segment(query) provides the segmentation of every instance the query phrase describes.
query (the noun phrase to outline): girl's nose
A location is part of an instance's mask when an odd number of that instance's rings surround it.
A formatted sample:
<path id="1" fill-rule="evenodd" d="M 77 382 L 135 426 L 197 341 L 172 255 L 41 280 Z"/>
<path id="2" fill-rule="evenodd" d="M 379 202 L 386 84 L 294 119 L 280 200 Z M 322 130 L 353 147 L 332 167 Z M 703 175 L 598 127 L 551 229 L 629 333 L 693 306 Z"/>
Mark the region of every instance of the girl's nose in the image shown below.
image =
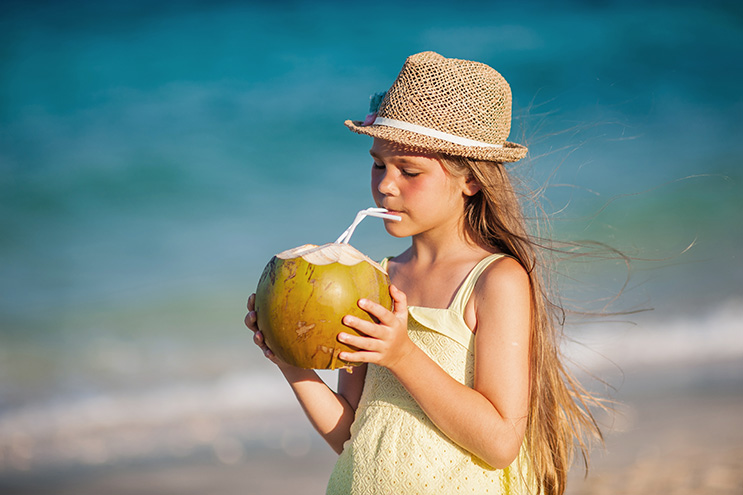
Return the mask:
<path id="1" fill-rule="evenodd" d="M 389 171 L 385 171 L 380 178 L 377 186 L 377 190 L 382 194 L 386 196 L 396 194 L 398 190 L 392 175 Z"/>

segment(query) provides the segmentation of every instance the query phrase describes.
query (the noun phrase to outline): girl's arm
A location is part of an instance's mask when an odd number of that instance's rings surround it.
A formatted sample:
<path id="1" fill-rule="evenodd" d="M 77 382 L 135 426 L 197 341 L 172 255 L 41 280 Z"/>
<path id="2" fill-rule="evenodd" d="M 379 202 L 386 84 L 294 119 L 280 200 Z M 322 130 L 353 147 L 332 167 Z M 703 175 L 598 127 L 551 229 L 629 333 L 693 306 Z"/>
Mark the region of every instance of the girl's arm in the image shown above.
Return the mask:
<path id="1" fill-rule="evenodd" d="M 313 426 L 334 450 L 340 454 L 344 443 L 350 436 L 350 429 L 361 394 L 366 371 L 365 365 L 355 367 L 352 374 L 340 369 L 338 381 L 338 392 L 335 392 L 327 386 L 315 371 L 292 366 L 280 360 L 266 345 L 262 334 L 257 326 L 257 317 L 255 311 L 255 294 L 248 299 L 248 313 L 245 318 L 245 325 L 254 332 L 254 343 L 262 349 L 265 356 L 277 366 L 289 384 L 302 408 Z"/>
<path id="2" fill-rule="evenodd" d="M 408 338 L 406 297 L 402 292 L 393 287 L 391 293 L 395 302 L 395 313 L 366 300 L 360 301 L 360 306 L 378 319 L 380 324 L 373 324 L 348 315 L 343 322 L 368 336 L 356 337 L 345 333 L 339 336 L 342 341 L 365 350 L 353 353 L 342 353 L 341 358 L 350 361 L 373 362 L 387 367 L 405 387 L 437 427 L 453 441 L 495 468 L 506 468 L 517 457 L 524 437 L 528 412 L 529 384 L 530 293 L 528 275 L 515 260 L 504 258 L 493 263 L 479 279 L 468 308 L 474 310 L 475 328 L 475 388 L 468 388 L 451 377 Z"/>

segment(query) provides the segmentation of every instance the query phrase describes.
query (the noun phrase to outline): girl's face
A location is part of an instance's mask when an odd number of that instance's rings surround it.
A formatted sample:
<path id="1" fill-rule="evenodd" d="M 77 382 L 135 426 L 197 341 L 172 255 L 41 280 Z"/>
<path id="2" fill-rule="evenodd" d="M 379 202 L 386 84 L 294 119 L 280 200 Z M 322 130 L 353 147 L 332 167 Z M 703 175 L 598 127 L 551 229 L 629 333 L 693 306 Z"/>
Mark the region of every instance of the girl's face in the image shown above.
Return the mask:
<path id="1" fill-rule="evenodd" d="M 396 237 L 403 237 L 438 231 L 449 233 L 446 229 L 453 228 L 461 228 L 465 197 L 476 193 L 479 188 L 472 182 L 467 181 L 466 177 L 453 177 L 434 155 L 416 152 L 392 142 L 375 138 L 370 153 L 373 158 L 371 181 L 372 191 L 376 204 L 401 217 L 402 221 L 385 220 L 385 227 L 390 234 Z"/>

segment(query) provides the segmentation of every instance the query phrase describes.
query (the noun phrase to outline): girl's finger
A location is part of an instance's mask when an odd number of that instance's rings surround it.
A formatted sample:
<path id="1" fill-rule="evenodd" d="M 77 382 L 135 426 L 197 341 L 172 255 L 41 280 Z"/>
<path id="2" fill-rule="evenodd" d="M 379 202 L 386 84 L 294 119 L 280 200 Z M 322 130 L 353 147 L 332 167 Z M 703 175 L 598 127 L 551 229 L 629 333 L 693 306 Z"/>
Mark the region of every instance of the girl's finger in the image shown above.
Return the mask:
<path id="1" fill-rule="evenodd" d="M 362 363 L 371 363 L 375 362 L 376 358 L 376 353 L 366 352 L 361 351 L 359 352 L 341 352 L 338 357 L 344 361 Z"/>
<path id="2" fill-rule="evenodd" d="M 363 351 L 371 351 L 375 352 L 380 350 L 380 343 L 379 339 L 353 335 L 343 332 L 338 335 L 339 342 L 355 347 Z"/>
<path id="3" fill-rule="evenodd" d="M 396 317 L 393 313 L 383 306 L 367 299 L 360 299 L 358 302 L 358 306 L 365 311 L 376 318 L 381 324 L 391 326 L 394 322 Z"/>
<path id="4" fill-rule="evenodd" d="M 256 312 L 251 310 L 246 314 L 245 319 L 245 325 L 250 329 L 255 332 L 258 330 L 256 325 L 257 317 Z"/>
<path id="5" fill-rule="evenodd" d="M 406 294 L 395 286 L 391 284 L 390 289 L 390 294 L 393 300 L 394 306 L 393 311 L 396 317 L 407 317 L 407 298 Z"/>
<path id="6" fill-rule="evenodd" d="M 255 307 L 255 300 L 256 296 L 255 293 L 254 293 L 249 296 L 247 303 L 247 307 L 248 311 L 254 311 Z"/>
<path id="7" fill-rule="evenodd" d="M 378 325 L 372 322 L 350 315 L 345 315 L 342 321 L 343 324 L 358 331 L 363 334 L 375 338 L 379 338 L 383 336 L 383 333 Z"/>

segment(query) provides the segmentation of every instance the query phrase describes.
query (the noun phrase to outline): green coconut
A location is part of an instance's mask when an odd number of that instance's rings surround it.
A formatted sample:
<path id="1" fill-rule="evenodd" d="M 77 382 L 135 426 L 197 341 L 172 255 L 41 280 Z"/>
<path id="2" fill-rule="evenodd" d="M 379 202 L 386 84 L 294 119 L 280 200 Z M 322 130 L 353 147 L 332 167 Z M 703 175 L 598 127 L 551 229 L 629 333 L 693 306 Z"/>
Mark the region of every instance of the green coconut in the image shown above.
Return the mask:
<path id="1" fill-rule="evenodd" d="M 319 246 L 309 244 L 285 251 L 273 257 L 266 266 L 258 283 L 255 303 L 258 325 L 269 348 L 282 360 L 292 365 L 308 369 L 326 369 L 347 368 L 356 364 L 339 359 L 339 353 L 356 349 L 338 341 L 337 337 L 340 332 L 359 334 L 354 330 L 344 325 L 341 321 L 344 315 L 353 315 L 372 322 L 370 315 L 359 308 L 357 303 L 360 298 L 366 298 L 392 310 L 392 301 L 389 292 L 390 280 L 385 270 L 378 264 L 348 244 L 336 242 Z"/>

